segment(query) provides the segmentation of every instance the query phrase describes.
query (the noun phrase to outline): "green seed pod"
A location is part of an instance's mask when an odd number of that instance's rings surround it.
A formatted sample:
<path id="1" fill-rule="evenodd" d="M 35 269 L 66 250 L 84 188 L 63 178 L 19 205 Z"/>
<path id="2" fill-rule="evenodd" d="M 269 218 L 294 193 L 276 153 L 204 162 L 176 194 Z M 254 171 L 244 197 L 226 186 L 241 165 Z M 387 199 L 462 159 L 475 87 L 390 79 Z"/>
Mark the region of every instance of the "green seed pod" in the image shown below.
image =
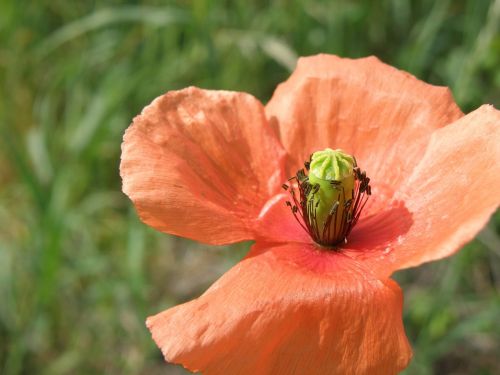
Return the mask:
<path id="1" fill-rule="evenodd" d="M 284 190 L 289 190 L 291 199 L 286 203 L 290 208 L 296 220 L 315 242 L 325 248 L 336 249 L 339 244 L 347 241 L 348 236 L 358 220 L 371 192 L 370 179 L 357 165 L 355 158 L 340 150 L 327 149 L 311 154 L 311 159 L 304 164 L 309 174 L 303 169 L 298 170 L 295 176 L 290 178 L 290 185 L 283 184 Z"/>
<path id="2" fill-rule="evenodd" d="M 344 220 L 348 214 L 349 210 L 346 206 L 353 198 L 355 183 L 354 168 L 356 164 L 354 158 L 340 150 L 333 150 L 328 148 L 324 150 L 315 152 L 312 156 L 309 168 L 309 182 L 312 186 L 319 185 L 319 190 L 313 189 L 308 198 L 316 209 L 310 213 L 314 214 L 320 235 L 322 234 L 326 225 L 326 230 L 330 232 L 333 237 L 338 237 L 342 235 L 342 228 Z M 344 238 L 336 238 L 335 241 L 340 241 Z"/>

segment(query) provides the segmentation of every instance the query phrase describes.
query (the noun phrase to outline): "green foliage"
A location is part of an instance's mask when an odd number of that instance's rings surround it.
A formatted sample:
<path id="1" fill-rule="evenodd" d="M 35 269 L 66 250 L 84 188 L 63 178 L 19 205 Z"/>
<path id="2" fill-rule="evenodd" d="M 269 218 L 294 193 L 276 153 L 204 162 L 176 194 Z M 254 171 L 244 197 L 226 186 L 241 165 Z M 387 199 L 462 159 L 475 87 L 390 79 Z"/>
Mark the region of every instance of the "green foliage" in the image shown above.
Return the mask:
<path id="1" fill-rule="evenodd" d="M 174 1 L 86 1 L 42 0 L 35 2 L 7 0 L 0 2 L 0 350 L 0 374 L 156 374 L 166 369 L 143 323 L 147 316 L 197 295 L 244 254 L 247 244 L 220 250 L 157 233 L 138 221 L 129 201 L 121 193 L 118 172 L 121 137 L 133 116 L 155 97 L 168 90 L 194 85 L 203 87 L 247 91 L 266 102 L 277 83 L 286 79 L 298 56 L 325 52 L 354 57 L 372 54 L 429 82 L 448 86 L 465 112 L 485 102 L 500 103 L 500 1 L 476 0 L 290 1 L 218 1 L 212 0 Z M 453 258 L 396 275 L 406 292 L 405 322 L 416 356 L 406 374 L 500 374 L 496 356 L 500 351 L 500 311 L 499 218 L 479 238 Z M 183 373 L 179 367 L 169 367 L 167 372 Z"/>

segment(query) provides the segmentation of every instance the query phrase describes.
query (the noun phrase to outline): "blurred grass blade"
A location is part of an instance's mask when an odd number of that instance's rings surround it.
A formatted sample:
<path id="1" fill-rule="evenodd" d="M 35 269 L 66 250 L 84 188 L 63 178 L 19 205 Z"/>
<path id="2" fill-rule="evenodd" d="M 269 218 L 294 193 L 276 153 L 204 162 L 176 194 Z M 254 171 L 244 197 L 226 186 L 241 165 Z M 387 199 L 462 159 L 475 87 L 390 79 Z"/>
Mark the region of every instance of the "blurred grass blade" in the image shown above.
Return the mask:
<path id="1" fill-rule="evenodd" d="M 276 37 L 266 36 L 260 42 L 261 47 L 266 54 L 289 71 L 292 72 L 296 65 L 298 57 L 297 53 L 287 44 L 282 40 Z"/>
<path id="2" fill-rule="evenodd" d="M 176 8 L 140 6 L 123 6 L 119 7 L 102 9 L 82 18 L 65 25 L 56 31 L 42 42 L 36 49 L 36 56 L 42 57 L 48 54 L 63 44 L 71 40 L 91 31 L 108 26 L 115 23 L 128 22 L 140 22 L 156 26 L 165 26 L 170 24 L 186 22 L 187 18 L 187 13 Z"/>
<path id="3" fill-rule="evenodd" d="M 488 16 L 486 21 L 475 41 L 475 43 L 468 53 L 462 64 L 463 69 L 456 74 L 456 80 L 452 86 L 454 92 L 458 102 L 462 102 L 466 101 L 468 95 L 470 83 L 481 63 L 485 59 L 485 55 L 490 52 L 490 47 L 494 42 L 499 40 L 500 24 L 500 0 L 496 0 L 491 3 L 488 13 Z"/>
<path id="4" fill-rule="evenodd" d="M 43 131 L 38 127 L 34 127 L 29 130 L 27 138 L 27 149 L 35 172 L 38 178 L 43 184 L 47 184 L 52 179 L 53 173 L 53 168 L 49 156 Z"/>

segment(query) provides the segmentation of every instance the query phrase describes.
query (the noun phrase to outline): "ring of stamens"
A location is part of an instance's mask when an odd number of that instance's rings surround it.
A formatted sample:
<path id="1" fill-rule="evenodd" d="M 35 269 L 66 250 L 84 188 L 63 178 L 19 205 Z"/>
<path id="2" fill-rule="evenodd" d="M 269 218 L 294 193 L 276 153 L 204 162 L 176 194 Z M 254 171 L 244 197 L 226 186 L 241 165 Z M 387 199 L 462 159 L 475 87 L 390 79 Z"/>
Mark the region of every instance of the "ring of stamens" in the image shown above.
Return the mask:
<path id="1" fill-rule="evenodd" d="M 352 194 L 347 194 L 341 181 L 335 180 L 330 181 L 331 187 L 339 192 L 338 199 L 326 203 L 329 210 L 322 226 L 318 219 L 318 207 L 321 202 L 319 196 L 320 185 L 310 183 L 307 173 L 310 167 L 310 160 L 304 163 L 306 169 L 300 169 L 296 174 L 288 180 L 290 184 L 283 184 L 282 187 L 290 193 L 291 199 L 285 203 L 290 208 L 292 213 L 299 224 L 319 246 L 334 247 L 339 244 L 347 242 L 347 237 L 357 223 L 361 213 L 366 204 L 371 193 L 370 178 L 366 176 L 366 172 L 361 170 L 354 159 L 353 173 L 355 182 Z M 348 199 L 345 197 L 353 197 Z"/>

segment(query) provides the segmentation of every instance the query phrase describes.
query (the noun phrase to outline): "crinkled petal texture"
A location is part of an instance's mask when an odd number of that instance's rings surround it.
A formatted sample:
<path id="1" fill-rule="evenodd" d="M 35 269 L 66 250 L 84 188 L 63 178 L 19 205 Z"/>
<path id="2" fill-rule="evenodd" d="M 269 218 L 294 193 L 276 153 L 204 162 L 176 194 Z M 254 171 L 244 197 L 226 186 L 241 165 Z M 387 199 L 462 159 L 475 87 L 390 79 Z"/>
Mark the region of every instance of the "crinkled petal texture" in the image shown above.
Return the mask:
<path id="1" fill-rule="evenodd" d="M 198 299 L 173 308 L 148 319 L 147 324 L 167 361 L 182 364 L 191 371 L 200 371 L 204 374 L 265 375 L 306 374 L 310 375 L 357 374 L 384 375 L 396 374 L 407 365 L 411 357 L 411 351 L 402 326 L 402 294 L 400 288 L 390 279 L 380 280 L 361 264 L 339 253 L 320 251 L 314 246 L 301 244 L 274 246 L 256 245 L 245 259 L 228 272 Z"/>
<path id="2" fill-rule="evenodd" d="M 407 208 L 411 212 L 414 223 L 406 234 L 393 245 L 393 254 L 382 267 L 388 267 L 388 263 L 392 263 L 390 267 L 396 269 L 405 268 L 449 256 L 474 237 L 484 226 L 500 204 L 500 112 L 489 105 L 485 105 L 452 124 L 433 133 L 432 137 L 417 166 L 396 195 L 396 199 L 407 201 Z"/>
<path id="3" fill-rule="evenodd" d="M 283 145 L 288 153 L 288 173 L 292 174 L 312 152 L 326 147 L 341 148 L 355 155 L 359 164 L 372 180 L 372 195 L 359 223 L 354 229 L 347 244 L 342 246 L 345 253 L 364 263 L 380 277 L 387 277 L 397 270 L 450 255 L 475 236 L 500 204 L 500 174 L 497 169 L 500 158 L 500 112 L 489 106 L 484 106 L 466 116 L 462 114 L 454 102 L 448 89 L 427 84 L 406 73 L 384 64 L 374 57 L 353 60 L 327 55 L 320 55 L 300 59 L 296 70 L 288 80 L 279 86 L 265 110 L 272 125 L 278 130 Z M 273 196 L 259 217 L 259 235 L 262 240 L 275 242 L 302 241 L 300 230 L 290 231 L 294 224 L 292 216 L 277 222 L 276 216 L 284 217 L 284 208 L 271 204 L 279 199 Z"/>
<path id="4" fill-rule="evenodd" d="M 390 186 L 394 192 L 412 171 L 415 160 L 421 159 L 421 154 L 433 131 L 454 121 L 462 116 L 447 88 L 429 85 L 406 73 L 383 63 L 374 57 L 351 60 L 331 55 L 319 55 L 299 59 L 297 67 L 289 79 L 278 87 L 266 108 L 266 112 L 273 126 L 277 128 L 282 142 L 289 156 L 288 173 L 292 176 L 312 152 L 329 147 L 340 148 L 355 156 L 360 166 L 365 169 L 372 180 L 374 188 Z"/>
<path id="5" fill-rule="evenodd" d="M 253 221 L 268 198 L 277 192 L 284 178 L 283 169 L 284 151 L 267 122 L 262 104 L 249 94 L 188 88 L 183 90 L 170 92 L 158 98 L 135 118 L 124 137 L 120 170 L 123 181 L 123 190 L 133 201 L 143 221 L 161 231 L 213 244 L 230 243 L 253 238 Z"/>
<path id="6" fill-rule="evenodd" d="M 483 106 L 452 124 L 434 132 L 410 175 L 395 194 L 393 199 L 388 199 L 378 211 L 364 217 L 350 235 L 347 244 L 341 245 L 343 253 L 361 262 L 379 277 L 388 277 L 395 271 L 451 255 L 478 233 L 500 204 L 500 174 L 497 167 L 500 156 L 500 112 L 489 106 Z M 278 242 L 310 242 L 291 215 L 285 216 L 289 209 L 283 204 L 289 198 L 283 193 L 269 200 L 258 219 L 261 241 Z"/>
<path id="7" fill-rule="evenodd" d="M 244 239 L 257 240 L 250 254 L 199 298 L 148 319 L 148 326 L 167 360 L 206 374 L 395 374 L 405 367 L 412 355 L 401 323 L 402 296 L 399 287 L 389 278 L 393 271 L 450 255 L 479 231 L 500 203 L 500 113 L 487 105 L 464 117 L 447 89 L 430 85 L 372 58 L 353 60 L 323 55 L 302 59 L 289 80 L 280 85 L 265 109 L 250 95 L 189 89 L 167 94 L 156 101 L 137 118 L 125 137 L 121 169 L 126 193 L 131 197 L 144 221 L 160 230 L 210 243 L 227 243 Z M 358 225 L 337 252 L 317 248 L 297 223 L 284 202 L 291 198 L 279 190 L 281 183 L 296 172 L 312 152 L 328 147 L 341 148 L 355 156 L 372 181 L 372 195 Z"/>

